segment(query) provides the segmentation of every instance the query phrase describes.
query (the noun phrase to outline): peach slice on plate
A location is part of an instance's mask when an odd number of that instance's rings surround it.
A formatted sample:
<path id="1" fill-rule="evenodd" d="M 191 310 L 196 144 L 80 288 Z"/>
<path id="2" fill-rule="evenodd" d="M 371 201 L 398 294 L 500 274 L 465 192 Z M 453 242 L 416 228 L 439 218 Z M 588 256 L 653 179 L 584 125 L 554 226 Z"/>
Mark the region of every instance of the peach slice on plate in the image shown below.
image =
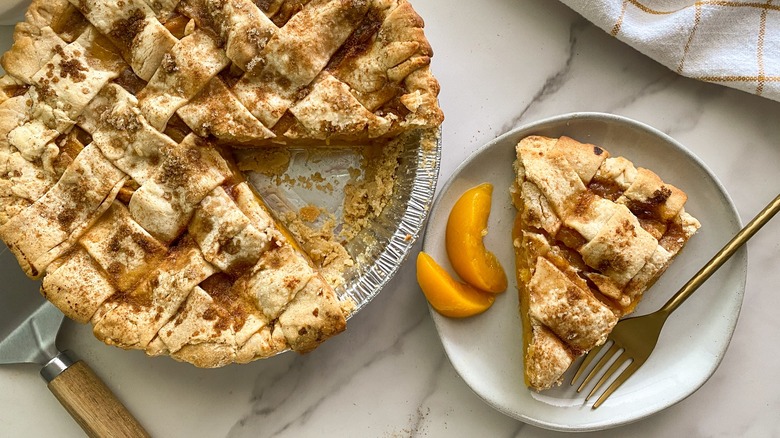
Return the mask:
<path id="1" fill-rule="evenodd" d="M 498 293 L 505 291 L 507 287 L 507 277 L 503 268 L 495 255 L 486 249 L 483 239 L 487 232 L 487 224 L 491 206 L 493 186 L 487 182 L 466 191 L 455 203 L 450 213 L 446 229 L 446 248 L 449 259 L 455 272 L 467 283 L 483 291 Z"/>
<path id="2" fill-rule="evenodd" d="M 445 316 L 459 318 L 467 317 L 479 314 L 487 310 L 494 303 L 495 295 L 491 293 L 485 293 L 469 285 L 457 281 L 429 255 L 420 251 L 417 260 L 417 280 L 427 300 L 436 311 Z"/>

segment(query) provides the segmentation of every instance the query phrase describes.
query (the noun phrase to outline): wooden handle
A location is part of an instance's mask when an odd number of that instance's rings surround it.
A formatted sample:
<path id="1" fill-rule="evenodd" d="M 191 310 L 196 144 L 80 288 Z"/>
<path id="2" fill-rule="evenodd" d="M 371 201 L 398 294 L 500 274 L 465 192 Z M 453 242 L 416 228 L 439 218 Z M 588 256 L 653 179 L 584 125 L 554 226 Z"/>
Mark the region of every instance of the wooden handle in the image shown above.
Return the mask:
<path id="1" fill-rule="evenodd" d="M 149 437 L 149 435 L 102 381 L 83 361 L 78 361 L 63 372 L 48 384 L 49 389 L 87 434 L 91 437 Z"/>

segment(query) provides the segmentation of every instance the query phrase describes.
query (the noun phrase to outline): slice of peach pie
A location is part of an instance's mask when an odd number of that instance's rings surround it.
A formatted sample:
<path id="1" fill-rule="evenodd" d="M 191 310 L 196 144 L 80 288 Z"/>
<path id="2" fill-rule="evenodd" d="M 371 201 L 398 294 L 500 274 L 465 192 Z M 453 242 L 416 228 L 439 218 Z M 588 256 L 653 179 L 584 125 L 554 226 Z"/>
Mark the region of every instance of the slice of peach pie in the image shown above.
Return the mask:
<path id="1" fill-rule="evenodd" d="M 558 139 L 530 135 L 516 145 L 516 181 L 511 191 L 517 211 L 513 234 L 523 330 L 523 349 L 526 385 L 535 390 L 544 390 L 560 383 L 564 373 L 578 356 L 603 343 L 619 318 L 633 311 L 643 294 L 665 270 L 701 224 L 682 208 L 688 197 L 680 189 L 665 183 L 652 171 L 636 167 L 626 158 L 612 156 L 603 148 L 564 137 Z"/>

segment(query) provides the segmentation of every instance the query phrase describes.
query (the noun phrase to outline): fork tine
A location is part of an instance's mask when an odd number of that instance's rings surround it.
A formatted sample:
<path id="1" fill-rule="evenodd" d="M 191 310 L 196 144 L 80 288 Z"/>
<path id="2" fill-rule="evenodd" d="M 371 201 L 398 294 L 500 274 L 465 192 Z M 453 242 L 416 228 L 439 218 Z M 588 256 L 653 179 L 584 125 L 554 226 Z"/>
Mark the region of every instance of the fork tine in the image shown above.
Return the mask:
<path id="1" fill-rule="evenodd" d="M 604 343 L 590 350 L 586 355 L 577 371 L 575 375 L 572 379 L 570 385 L 574 385 L 574 384 L 579 378 L 588 366 L 598 354 L 601 350 L 607 343 Z"/>
<path id="2" fill-rule="evenodd" d="M 596 376 L 601 369 L 609 360 L 620 348 L 613 340 L 613 343 L 609 350 L 605 353 L 587 376 L 580 386 L 577 390 L 578 393 L 590 382 L 592 378 Z"/>
<path id="3" fill-rule="evenodd" d="M 628 353 L 624 350 L 615 360 L 606 372 L 604 372 L 602 376 L 588 395 L 585 400 L 588 401 L 607 380 L 609 380 L 617 370 L 621 366 L 628 360 L 630 359 Z"/>
<path id="4" fill-rule="evenodd" d="M 592 409 L 596 409 L 616 390 L 629 378 L 633 375 L 636 370 L 642 365 L 634 360 L 629 365 L 620 376 L 619 375 L 616 379 L 607 389 L 597 400 L 593 405 Z"/>

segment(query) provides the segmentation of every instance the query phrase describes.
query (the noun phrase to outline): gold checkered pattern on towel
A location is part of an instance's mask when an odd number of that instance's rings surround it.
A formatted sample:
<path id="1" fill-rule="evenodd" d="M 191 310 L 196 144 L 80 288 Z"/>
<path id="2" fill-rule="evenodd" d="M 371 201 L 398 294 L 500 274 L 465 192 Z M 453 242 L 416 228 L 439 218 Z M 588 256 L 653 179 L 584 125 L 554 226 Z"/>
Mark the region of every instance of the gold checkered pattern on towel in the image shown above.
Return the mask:
<path id="1" fill-rule="evenodd" d="M 605 0 L 590 2 L 562 0 L 569 6 L 609 33 L 663 64 L 679 74 L 699 80 L 721 84 L 775 100 L 780 100 L 780 3 L 771 1 L 724 0 Z"/>

